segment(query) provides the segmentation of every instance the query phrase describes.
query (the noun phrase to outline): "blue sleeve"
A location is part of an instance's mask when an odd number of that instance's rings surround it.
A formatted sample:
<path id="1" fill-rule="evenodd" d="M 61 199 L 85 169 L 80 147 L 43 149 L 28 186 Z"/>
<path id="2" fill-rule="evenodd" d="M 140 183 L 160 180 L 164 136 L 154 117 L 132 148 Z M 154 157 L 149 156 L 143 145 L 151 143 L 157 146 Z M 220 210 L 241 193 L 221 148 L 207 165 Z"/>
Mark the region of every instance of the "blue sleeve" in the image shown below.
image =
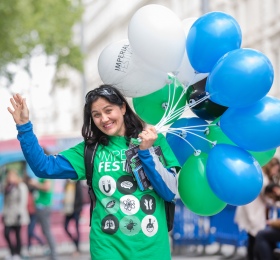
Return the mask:
<path id="1" fill-rule="evenodd" d="M 149 150 L 138 150 L 138 154 L 143 166 L 145 172 L 154 189 L 160 197 L 161 197 L 166 201 L 174 201 L 177 191 L 177 175 L 175 169 L 166 169 L 162 164 L 157 156 Z"/>
<path id="2" fill-rule="evenodd" d="M 29 122 L 23 125 L 17 125 L 18 135 L 17 137 L 20 142 L 21 147 L 26 160 L 35 175 L 41 178 L 54 179 L 76 179 L 78 178 L 77 174 L 74 169 L 69 162 L 64 156 L 60 155 L 45 155 L 43 148 L 39 144 L 38 140 L 33 131 L 32 123 Z"/>

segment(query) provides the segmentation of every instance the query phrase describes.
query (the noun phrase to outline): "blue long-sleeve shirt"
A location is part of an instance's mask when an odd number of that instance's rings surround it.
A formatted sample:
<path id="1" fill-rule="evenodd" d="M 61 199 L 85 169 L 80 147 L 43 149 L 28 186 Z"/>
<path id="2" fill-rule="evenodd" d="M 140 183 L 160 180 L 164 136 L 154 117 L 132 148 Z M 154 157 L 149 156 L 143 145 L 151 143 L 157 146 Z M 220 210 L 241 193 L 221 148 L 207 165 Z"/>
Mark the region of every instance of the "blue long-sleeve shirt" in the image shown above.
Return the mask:
<path id="1" fill-rule="evenodd" d="M 78 176 L 71 164 L 63 155 L 46 155 L 43 149 L 39 144 L 38 140 L 33 131 L 32 123 L 29 122 L 23 125 L 17 125 L 18 135 L 17 137 L 19 141 L 24 155 L 28 164 L 35 174 L 37 176 L 41 178 L 56 179 L 77 179 Z M 165 169 L 157 157 L 150 152 L 150 150 L 139 150 L 138 153 L 143 165 L 146 174 L 156 192 L 166 201 L 172 201 L 175 197 L 177 190 L 177 175 L 175 169 Z"/>

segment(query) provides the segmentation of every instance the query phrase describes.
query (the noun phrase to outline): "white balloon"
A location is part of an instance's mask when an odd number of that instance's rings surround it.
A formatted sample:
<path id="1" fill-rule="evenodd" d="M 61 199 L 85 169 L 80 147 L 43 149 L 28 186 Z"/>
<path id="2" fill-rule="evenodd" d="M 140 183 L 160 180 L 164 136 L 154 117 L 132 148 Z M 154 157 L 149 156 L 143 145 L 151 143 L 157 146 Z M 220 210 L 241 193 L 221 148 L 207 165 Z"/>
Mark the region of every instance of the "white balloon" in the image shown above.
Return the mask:
<path id="1" fill-rule="evenodd" d="M 106 84 L 114 85 L 116 87 L 127 97 L 138 97 L 147 95 L 163 87 L 166 83 L 168 79 L 168 74 L 155 69 L 149 66 L 142 60 L 133 53 L 128 39 L 125 39 L 112 43 L 103 49 L 98 60 L 98 69 L 101 80 Z"/>
<path id="2" fill-rule="evenodd" d="M 152 5 L 147 5 L 137 10 L 130 21 L 128 29 L 128 38 L 131 44 L 133 51 L 142 59 L 153 67 L 168 73 L 177 71 L 181 63 L 184 53 L 186 40 L 182 24 L 179 18 L 169 9 L 161 5 L 151 4 Z"/>
<path id="3" fill-rule="evenodd" d="M 185 49 L 182 62 L 178 70 L 178 72 L 176 76 L 181 83 L 186 86 L 194 84 L 201 80 L 205 78 L 210 74 L 208 73 L 196 73 L 193 67 L 191 65 L 186 51 Z M 182 21 L 183 29 L 184 27 L 185 38 L 187 38 L 190 29 L 193 24 L 198 18 L 194 17 L 189 18 L 185 19 Z"/>

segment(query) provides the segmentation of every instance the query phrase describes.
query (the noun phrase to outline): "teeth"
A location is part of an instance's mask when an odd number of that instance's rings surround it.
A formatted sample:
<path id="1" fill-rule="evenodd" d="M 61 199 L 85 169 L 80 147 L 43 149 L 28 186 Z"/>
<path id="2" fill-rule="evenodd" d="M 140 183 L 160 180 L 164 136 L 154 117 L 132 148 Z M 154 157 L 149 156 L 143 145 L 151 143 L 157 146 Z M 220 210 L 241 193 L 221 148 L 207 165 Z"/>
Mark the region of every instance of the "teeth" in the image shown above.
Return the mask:
<path id="1" fill-rule="evenodd" d="M 110 127 L 113 123 L 109 123 L 111 124 L 104 125 L 104 128 Z"/>

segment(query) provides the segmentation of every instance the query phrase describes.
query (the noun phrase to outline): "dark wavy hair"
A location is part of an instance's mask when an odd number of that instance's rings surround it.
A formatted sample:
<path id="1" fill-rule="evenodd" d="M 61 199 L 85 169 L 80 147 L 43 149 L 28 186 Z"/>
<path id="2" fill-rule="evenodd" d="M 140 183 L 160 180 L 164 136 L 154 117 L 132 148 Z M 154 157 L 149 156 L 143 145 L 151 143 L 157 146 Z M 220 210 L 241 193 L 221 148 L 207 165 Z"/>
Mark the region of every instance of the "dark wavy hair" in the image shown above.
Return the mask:
<path id="1" fill-rule="evenodd" d="M 97 128 L 92 118 L 91 111 L 91 107 L 93 102 L 97 101 L 101 97 L 106 99 L 109 103 L 122 107 L 124 103 L 126 106 L 126 112 L 124 116 L 125 134 L 128 144 L 131 138 L 137 138 L 139 133 L 144 129 L 145 123 L 132 109 L 129 105 L 127 101 L 120 91 L 116 88 L 110 85 L 101 85 L 97 88 L 92 90 L 87 93 L 84 108 L 83 122 L 82 131 L 82 135 L 86 143 L 90 144 L 98 142 L 104 145 L 108 145 L 109 140 L 107 135 Z"/>

